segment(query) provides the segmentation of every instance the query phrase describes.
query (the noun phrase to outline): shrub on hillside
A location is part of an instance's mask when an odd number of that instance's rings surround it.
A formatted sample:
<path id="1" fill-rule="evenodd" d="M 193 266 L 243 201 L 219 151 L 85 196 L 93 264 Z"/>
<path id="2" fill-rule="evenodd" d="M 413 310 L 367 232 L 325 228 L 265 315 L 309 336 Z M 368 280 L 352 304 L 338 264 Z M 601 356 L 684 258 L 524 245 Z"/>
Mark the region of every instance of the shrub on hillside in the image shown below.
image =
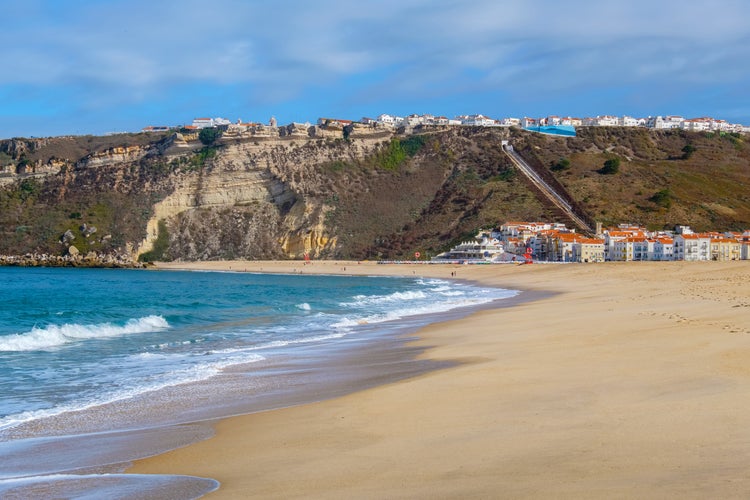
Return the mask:
<path id="1" fill-rule="evenodd" d="M 605 175 L 611 175 L 615 174 L 619 172 L 620 160 L 619 158 L 612 158 L 605 161 L 603 167 L 596 172 Z"/>
<path id="2" fill-rule="evenodd" d="M 673 197 L 669 189 L 664 189 L 659 191 L 649 198 L 649 202 L 650 201 L 664 208 L 670 208 L 672 204 Z"/>
<path id="3" fill-rule="evenodd" d="M 560 160 L 556 163 L 551 166 L 551 170 L 554 171 L 562 171 L 570 169 L 571 165 L 570 160 L 566 158 L 560 158 Z"/>
<path id="4" fill-rule="evenodd" d="M 217 128 L 212 127 L 208 127 L 200 130 L 199 135 L 199 139 L 204 145 L 208 146 L 214 143 L 222 134 L 221 130 Z"/>

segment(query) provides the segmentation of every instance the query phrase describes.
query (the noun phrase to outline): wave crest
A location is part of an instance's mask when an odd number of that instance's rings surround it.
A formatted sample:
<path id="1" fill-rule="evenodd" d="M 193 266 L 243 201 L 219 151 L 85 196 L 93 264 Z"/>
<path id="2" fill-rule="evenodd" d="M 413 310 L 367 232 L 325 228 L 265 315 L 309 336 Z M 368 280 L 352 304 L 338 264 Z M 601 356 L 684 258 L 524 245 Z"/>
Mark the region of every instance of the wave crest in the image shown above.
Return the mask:
<path id="1" fill-rule="evenodd" d="M 35 327 L 28 332 L 8 336 L 0 337 L 0 351 L 20 351 L 43 350 L 61 346 L 73 342 L 90 339 L 104 338 L 132 334 L 161 331 L 171 327 L 162 316 L 151 315 L 146 317 L 130 319 L 123 325 L 114 325 L 110 323 L 105 323 L 90 325 L 71 324 L 55 325 L 49 325 L 41 328 Z"/>

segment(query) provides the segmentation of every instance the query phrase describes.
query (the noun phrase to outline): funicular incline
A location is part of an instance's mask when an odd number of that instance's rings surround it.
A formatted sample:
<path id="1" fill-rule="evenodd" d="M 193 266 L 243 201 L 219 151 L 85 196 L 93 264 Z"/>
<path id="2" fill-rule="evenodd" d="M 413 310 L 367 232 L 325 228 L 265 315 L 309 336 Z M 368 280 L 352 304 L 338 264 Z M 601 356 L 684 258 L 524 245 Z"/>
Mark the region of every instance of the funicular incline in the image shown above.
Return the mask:
<path id="1" fill-rule="evenodd" d="M 573 206 L 544 180 L 514 149 L 512 145 L 505 141 L 502 146 L 503 150 L 513 163 L 530 181 L 537 189 L 557 207 L 582 231 L 589 234 L 594 234 L 595 230 L 587 220 L 576 212 Z"/>

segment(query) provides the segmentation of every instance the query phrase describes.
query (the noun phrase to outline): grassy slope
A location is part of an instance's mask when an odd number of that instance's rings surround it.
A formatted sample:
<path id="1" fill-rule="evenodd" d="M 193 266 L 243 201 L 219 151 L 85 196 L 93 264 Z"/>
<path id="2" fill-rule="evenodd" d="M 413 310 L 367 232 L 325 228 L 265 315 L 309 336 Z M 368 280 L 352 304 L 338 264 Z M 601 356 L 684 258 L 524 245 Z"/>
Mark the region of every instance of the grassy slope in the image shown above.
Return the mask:
<path id="1" fill-rule="evenodd" d="M 744 136 L 725 135 L 668 131 L 658 132 L 639 129 L 592 128 L 580 130 L 578 138 L 570 139 L 533 138 L 540 143 L 528 150 L 542 164 L 548 166 L 565 157 L 571 161 L 571 169 L 555 174 L 560 181 L 594 218 L 608 224 L 627 222 L 639 223 L 654 228 L 670 228 L 677 224 L 688 224 L 699 230 L 741 230 L 750 227 L 750 150 Z M 619 173 L 612 175 L 602 175 L 597 172 L 606 160 L 615 157 L 622 159 Z M 651 199 L 661 190 L 668 190 L 670 202 L 659 204 Z M 689 158 L 683 158 L 683 148 L 689 144 L 696 150 Z"/>

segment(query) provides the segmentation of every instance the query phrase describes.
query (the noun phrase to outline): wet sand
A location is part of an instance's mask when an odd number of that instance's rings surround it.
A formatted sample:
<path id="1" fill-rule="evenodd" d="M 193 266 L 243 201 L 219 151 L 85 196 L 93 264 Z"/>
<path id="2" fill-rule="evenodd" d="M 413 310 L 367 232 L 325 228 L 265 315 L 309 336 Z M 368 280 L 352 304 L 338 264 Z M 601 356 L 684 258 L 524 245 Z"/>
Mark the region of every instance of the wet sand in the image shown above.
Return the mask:
<path id="1" fill-rule="evenodd" d="M 750 494 L 750 339 L 750 262 L 716 263 L 617 263 L 578 265 L 485 266 L 379 265 L 372 263 L 206 262 L 192 268 L 241 271 L 413 275 L 466 279 L 500 287 L 557 293 L 506 308 L 479 311 L 463 319 L 434 324 L 417 332 L 423 357 L 458 364 L 411 378 L 321 402 L 226 419 L 217 423 L 214 438 L 136 463 L 129 472 L 151 474 L 184 474 L 217 479 L 222 486 L 206 498 L 465 498 L 747 498 Z"/>

